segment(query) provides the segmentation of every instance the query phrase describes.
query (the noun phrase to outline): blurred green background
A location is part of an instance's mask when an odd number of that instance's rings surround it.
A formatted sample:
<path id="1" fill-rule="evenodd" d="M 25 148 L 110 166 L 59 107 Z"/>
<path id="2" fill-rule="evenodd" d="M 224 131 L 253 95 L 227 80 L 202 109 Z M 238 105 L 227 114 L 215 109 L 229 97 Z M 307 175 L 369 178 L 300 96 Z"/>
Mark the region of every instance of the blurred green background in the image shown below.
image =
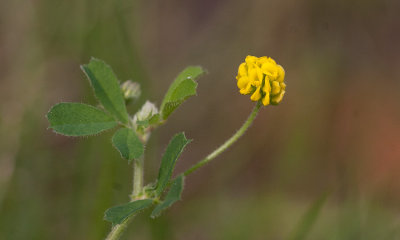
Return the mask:
<path id="1" fill-rule="evenodd" d="M 23 1 L 2 0 L 0 6 L 0 239 L 103 239 L 110 228 L 110 224 L 102 220 L 104 211 L 111 206 L 127 202 L 131 187 L 131 169 L 111 145 L 111 131 L 97 137 L 73 138 L 53 134 L 44 116 L 53 104 L 64 100 L 96 104 L 89 83 L 78 67 L 93 56 L 102 59 L 112 66 L 121 81 L 129 79 L 140 82 L 143 88 L 143 96 L 130 109 L 132 114 L 148 99 L 159 105 L 171 81 L 186 65 L 201 65 L 210 73 L 199 80 L 198 96 L 189 100 L 172 115 L 168 123 L 154 133 L 147 147 L 145 180 L 149 182 L 156 177 L 160 158 L 170 138 L 181 130 L 194 140 L 187 148 L 177 165 L 176 173 L 184 170 L 213 150 L 239 128 L 253 106 L 248 97 L 238 94 L 235 78 L 238 66 L 248 54 L 272 57 L 286 69 L 287 94 L 280 106 L 264 108 L 250 130 L 232 148 L 206 167 L 187 178 L 183 199 L 158 219 L 150 220 L 148 211 L 135 219 L 124 239 L 164 240 L 253 239 L 289 239 L 308 207 L 324 193 L 331 193 L 307 239 L 350 240 L 381 240 L 400 239 L 400 14 L 400 2 L 395 0 L 235 0 L 172 1 L 88 0 L 47 0 Z"/>

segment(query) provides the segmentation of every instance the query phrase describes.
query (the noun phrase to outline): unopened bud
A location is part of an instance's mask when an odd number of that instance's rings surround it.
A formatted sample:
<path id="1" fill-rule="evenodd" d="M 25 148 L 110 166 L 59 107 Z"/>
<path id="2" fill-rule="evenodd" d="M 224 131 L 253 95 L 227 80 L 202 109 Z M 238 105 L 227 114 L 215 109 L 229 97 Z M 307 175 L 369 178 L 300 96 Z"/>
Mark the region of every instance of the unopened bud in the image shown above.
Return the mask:
<path id="1" fill-rule="evenodd" d="M 135 114 L 134 119 L 135 123 L 137 121 L 144 121 L 148 120 L 156 114 L 158 113 L 158 110 L 156 106 L 152 103 L 148 101 L 146 101 L 146 102 L 139 111 Z"/>
<path id="2" fill-rule="evenodd" d="M 121 89 L 124 95 L 124 97 L 126 100 L 133 99 L 138 99 L 141 94 L 140 84 L 136 82 L 130 81 L 132 80 L 128 80 L 121 84 Z"/>

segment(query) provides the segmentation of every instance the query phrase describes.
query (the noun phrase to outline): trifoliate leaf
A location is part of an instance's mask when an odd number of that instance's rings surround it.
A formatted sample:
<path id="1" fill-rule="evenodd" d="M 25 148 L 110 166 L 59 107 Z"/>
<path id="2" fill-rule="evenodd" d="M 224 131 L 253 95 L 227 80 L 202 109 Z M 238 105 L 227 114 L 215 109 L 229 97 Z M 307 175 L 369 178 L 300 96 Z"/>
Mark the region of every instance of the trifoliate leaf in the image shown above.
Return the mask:
<path id="1" fill-rule="evenodd" d="M 191 140 L 186 139 L 184 133 L 180 133 L 175 135 L 168 145 L 166 150 L 162 158 L 161 165 L 159 171 L 157 183 L 156 188 L 156 195 L 159 196 L 163 192 L 169 181 L 171 177 L 176 164 L 177 160 L 185 147 Z"/>
<path id="2" fill-rule="evenodd" d="M 161 105 L 161 109 L 160 109 L 162 121 L 163 120 L 167 119 L 169 115 L 189 97 L 196 95 L 197 82 L 193 81 L 201 75 L 206 72 L 200 67 L 196 66 L 189 66 L 185 70 L 181 72 L 171 85 L 165 96 Z"/>
<path id="3" fill-rule="evenodd" d="M 139 211 L 149 207 L 152 205 L 153 200 L 151 199 L 142 199 L 144 200 L 139 200 L 128 203 L 110 208 L 105 211 L 104 220 L 111 222 L 112 222 L 113 225 L 120 224 L 126 220 L 129 216 Z"/>
<path id="4" fill-rule="evenodd" d="M 115 147 L 121 154 L 121 156 L 129 162 L 142 156 L 144 149 L 143 143 L 141 142 L 139 138 L 136 134 L 132 129 L 125 128 L 121 128 L 116 132 L 112 138 L 112 142 Z"/>
<path id="5" fill-rule="evenodd" d="M 123 123 L 127 124 L 129 119 L 128 115 L 123 94 L 120 88 L 120 85 L 117 78 L 109 65 L 102 61 L 93 57 L 87 65 L 82 65 L 81 68 L 87 76 L 90 81 L 93 88 L 96 96 L 105 109 L 113 115 L 117 119 Z"/>
<path id="6" fill-rule="evenodd" d="M 155 218 L 161 215 L 162 212 L 168 208 L 177 201 L 181 200 L 181 195 L 183 190 L 184 184 L 184 177 L 185 176 L 181 175 L 174 180 L 170 189 L 165 198 L 165 200 L 156 206 L 151 215 L 152 218 Z"/>
<path id="7" fill-rule="evenodd" d="M 117 123 L 113 117 L 101 110 L 92 106 L 84 104 L 78 103 L 59 103 L 51 108 L 47 116 L 50 126 L 55 132 L 68 136 L 83 136 L 96 134 L 105 130 L 115 127 Z"/>

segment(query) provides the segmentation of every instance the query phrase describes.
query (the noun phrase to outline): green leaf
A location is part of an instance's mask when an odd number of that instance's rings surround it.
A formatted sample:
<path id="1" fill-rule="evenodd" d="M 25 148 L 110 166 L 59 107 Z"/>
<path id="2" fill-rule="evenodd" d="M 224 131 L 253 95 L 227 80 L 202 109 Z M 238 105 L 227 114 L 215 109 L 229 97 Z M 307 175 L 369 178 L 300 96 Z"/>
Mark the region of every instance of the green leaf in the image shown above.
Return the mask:
<path id="1" fill-rule="evenodd" d="M 121 154 L 121 156 L 129 162 L 134 159 L 141 157 L 144 151 L 144 147 L 138 136 L 136 134 L 132 129 L 125 128 L 121 128 L 116 132 L 112 138 L 112 142 L 114 146 Z"/>
<path id="2" fill-rule="evenodd" d="M 48 113 L 47 116 L 50 126 L 55 132 L 68 136 L 83 136 L 96 134 L 105 130 L 115 127 L 117 123 L 113 117 L 101 110 L 92 106 L 84 104 L 78 103 L 60 103 L 53 106 Z"/>
<path id="3" fill-rule="evenodd" d="M 159 123 L 160 119 L 160 114 L 154 114 L 149 120 L 149 124 L 151 125 L 155 125 Z"/>
<path id="4" fill-rule="evenodd" d="M 104 220 L 111 222 L 112 222 L 113 225 L 120 224 L 126 220 L 129 216 L 139 211 L 149 207 L 152 205 L 153 201 L 152 199 L 142 199 L 144 200 L 139 200 L 128 203 L 110 208 L 105 211 Z"/>
<path id="5" fill-rule="evenodd" d="M 156 206 L 151 215 L 152 218 L 156 218 L 156 217 L 160 216 L 163 211 L 168 208 L 177 201 L 181 200 L 181 195 L 183 190 L 184 182 L 184 177 L 185 176 L 181 175 L 176 178 L 172 184 L 171 188 L 166 196 L 165 200 L 161 203 Z"/>
<path id="6" fill-rule="evenodd" d="M 161 165 L 159 171 L 157 183 L 156 188 L 156 195 L 159 196 L 163 191 L 168 183 L 170 179 L 176 163 L 178 158 L 182 152 L 185 147 L 191 140 L 186 139 L 184 133 L 180 133 L 175 135 L 168 145 L 166 150 L 162 158 Z"/>
<path id="7" fill-rule="evenodd" d="M 90 81 L 93 88 L 96 96 L 105 109 L 111 113 L 116 118 L 123 123 L 128 123 L 129 117 L 127 112 L 124 98 L 117 78 L 109 65 L 102 61 L 93 57 L 87 65 L 82 65 L 81 68 L 84 72 Z"/>
<path id="8" fill-rule="evenodd" d="M 136 121 L 136 123 L 139 127 L 146 128 L 152 125 L 157 125 L 159 122 L 160 115 L 158 114 L 154 114 L 154 115 L 149 118 L 149 119 L 141 121 Z"/>
<path id="9" fill-rule="evenodd" d="M 303 240 L 307 239 L 307 234 L 311 231 L 312 227 L 315 223 L 321 211 L 323 206 L 326 201 L 328 195 L 326 192 L 313 203 L 311 205 L 304 215 L 301 218 L 298 224 L 294 230 L 291 235 L 290 240 Z"/>
<path id="10" fill-rule="evenodd" d="M 181 72 L 171 85 L 165 96 L 161 105 L 161 109 L 160 110 L 162 119 L 164 120 L 167 119 L 170 114 L 189 97 L 196 95 L 197 84 L 194 80 L 206 72 L 199 66 L 188 66 L 185 70 Z"/>

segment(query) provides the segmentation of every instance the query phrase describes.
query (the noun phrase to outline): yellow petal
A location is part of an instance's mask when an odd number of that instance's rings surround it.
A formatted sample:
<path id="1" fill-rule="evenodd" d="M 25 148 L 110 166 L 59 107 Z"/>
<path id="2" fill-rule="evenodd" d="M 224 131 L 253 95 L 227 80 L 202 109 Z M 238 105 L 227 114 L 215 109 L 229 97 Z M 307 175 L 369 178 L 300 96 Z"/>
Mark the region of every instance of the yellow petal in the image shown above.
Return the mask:
<path id="1" fill-rule="evenodd" d="M 275 81 L 274 81 L 271 83 L 272 87 L 271 94 L 274 95 L 278 94 L 281 90 L 281 88 L 279 84 L 279 82 Z"/>
<path id="2" fill-rule="evenodd" d="M 258 80 L 261 82 L 263 79 L 263 74 L 261 69 L 259 68 L 261 67 L 256 67 Z"/>
<path id="3" fill-rule="evenodd" d="M 241 63 L 238 70 L 238 74 L 241 76 L 246 76 L 247 74 L 247 67 L 246 63 Z"/>
<path id="4" fill-rule="evenodd" d="M 250 98 L 252 101 L 257 101 L 261 98 L 260 87 L 258 87 L 255 92 L 254 92 Z"/>
<path id="5" fill-rule="evenodd" d="M 277 80 L 278 82 L 282 82 L 284 81 L 285 73 L 285 72 L 282 66 L 278 65 L 277 64 L 278 74 Z"/>
<path id="6" fill-rule="evenodd" d="M 244 95 L 250 94 L 252 89 L 252 86 L 249 82 L 246 87 L 241 89 L 240 88 L 240 93 Z"/>
<path id="7" fill-rule="evenodd" d="M 277 104 L 281 102 L 283 97 L 285 93 L 285 91 L 281 91 L 281 92 L 280 94 L 273 97 L 272 96 L 271 102 L 275 104 Z"/>
<path id="8" fill-rule="evenodd" d="M 267 58 L 269 62 L 275 65 L 276 65 L 276 64 L 275 60 L 269 57 Z"/>
<path id="9" fill-rule="evenodd" d="M 280 86 L 282 90 L 285 90 L 286 88 L 286 84 L 284 82 L 280 82 Z"/>
<path id="10" fill-rule="evenodd" d="M 239 89 L 245 88 L 248 84 L 249 82 L 249 78 L 247 76 L 243 76 L 239 78 L 237 82 L 237 85 Z"/>
<path id="11" fill-rule="evenodd" d="M 249 64 L 255 64 L 258 58 L 254 56 L 248 55 L 245 60 L 246 63 Z"/>
<path id="12" fill-rule="evenodd" d="M 262 90 L 263 90 L 264 93 L 270 93 L 271 91 L 270 81 L 269 80 L 267 76 L 266 75 L 265 82 L 265 83 Z"/>
<path id="13" fill-rule="evenodd" d="M 259 81 L 258 78 L 257 69 L 255 68 L 251 68 L 253 69 L 249 70 L 249 78 L 250 82 Z"/>
<path id="14" fill-rule="evenodd" d="M 274 78 L 276 78 L 278 76 L 278 72 L 277 65 L 269 61 L 263 64 L 261 68 L 263 73 Z"/>
<path id="15" fill-rule="evenodd" d="M 263 105 L 266 106 L 270 104 L 270 97 L 269 93 L 266 93 L 266 94 L 262 100 Z"/>
<path id="16" fill-rule="evenodd" d="M 259 81 L 255 81 L 251 83 L 252 85 L 253 86 L 257 88 L 261 86 L 261 82 Z"/>
<path id="17" fill-rule="evenodd" d="M 264 56 L 262 58 L 261 56 L 258 60 L 258 63 L 261 65 L 269 60 L 268 59 L 268 58 Z"/>

